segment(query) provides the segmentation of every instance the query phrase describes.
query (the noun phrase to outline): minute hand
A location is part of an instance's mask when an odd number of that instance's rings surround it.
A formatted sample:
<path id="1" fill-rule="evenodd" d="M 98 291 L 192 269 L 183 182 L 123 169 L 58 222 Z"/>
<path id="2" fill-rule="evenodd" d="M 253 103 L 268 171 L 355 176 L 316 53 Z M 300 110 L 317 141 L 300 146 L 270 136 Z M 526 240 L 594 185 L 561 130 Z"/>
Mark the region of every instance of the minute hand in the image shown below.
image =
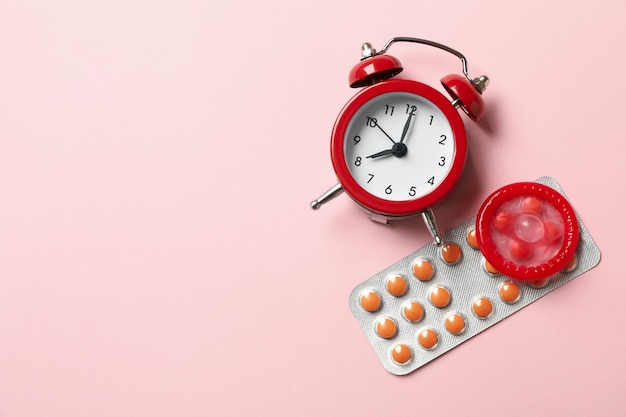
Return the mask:
<path id="1" fill-rule="evenodd" d="M 395 144 L 397 142 L 387 134 L 383 128 L 376 122 L 375 123 L 376 127 L 378 127 L 384 134 L 388 138 Z"/>
<path id="2" fill-rule="evenodd" d="M 415 115 L 413 114 L 415 113 L 411 112 L 405 123 L 401 137 L 400 142 L 401 143 L 403 143 L 410 126 L 412 118 Z"/>

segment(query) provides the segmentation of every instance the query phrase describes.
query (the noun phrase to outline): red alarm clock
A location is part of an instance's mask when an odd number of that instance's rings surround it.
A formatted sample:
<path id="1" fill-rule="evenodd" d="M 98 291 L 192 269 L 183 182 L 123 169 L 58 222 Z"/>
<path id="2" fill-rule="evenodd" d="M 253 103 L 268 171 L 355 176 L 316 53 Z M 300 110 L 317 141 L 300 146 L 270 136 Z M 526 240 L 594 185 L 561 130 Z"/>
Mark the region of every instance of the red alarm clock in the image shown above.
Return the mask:
<path id="1" fill-rule="evenodd" d="M 377 52 L 367 43 L 362 46 L 362 59 L 349 73 L 349 85 L 355 88 L 364 87 L 342 109 L 335 123 L 331 137 L 331 158 L 339 183 L 310 204 L 314 210 L 344 191 L 359 205 L 369 213 L 371 219 L 386 223 L 390 220 L 407 218 L 421 213 L 437 244 L 442 243 L 432 209 L 449 195 L 461 177 L 467 156 L 467 144 L 464 124 L 456 108 L 460 107 L 473 121 L 479 121 L 484 116 L 484 104 L 481 96 L 489 81 L 487 77 L 470 78 L 467 71 L 467 61 L 461 53 L 442 44 L 417 38 L 398 37 L 390 39 L 381 51 Z M 451 100 L 432 87 L 414 80 L 392 78 L 403 70 L 398 59 L 385 53 L 395 42 L 408 42 L 432 46 L 456 55 L 462 62 L 463 75 L 447 75 L 441 81 Z"/>

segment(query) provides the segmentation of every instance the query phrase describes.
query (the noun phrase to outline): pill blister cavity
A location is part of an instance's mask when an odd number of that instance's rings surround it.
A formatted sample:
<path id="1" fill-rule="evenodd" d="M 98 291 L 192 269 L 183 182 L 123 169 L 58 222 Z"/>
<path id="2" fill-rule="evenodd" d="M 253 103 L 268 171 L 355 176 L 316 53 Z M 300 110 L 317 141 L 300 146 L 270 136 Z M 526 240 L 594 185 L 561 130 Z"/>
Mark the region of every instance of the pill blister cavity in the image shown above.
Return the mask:
<path id="1" fill-rule="evenodd" d="M 483 264 L 483 268 L 489 275 L 493 276 L 497 276 L 500 275 L 499 271 L 485 259 L 483 259 L 482 266 Z"/>
<path id="2" fill-rule="evenodd" d="M 392 295 L 396 297 L 399 297 L 405 294 L 408 288 L 408 283 L 404 276 L 400 274 L 392 274 L 387 277 L 386 284 L 387 291 Z"/>
<path id="3" fill-rule="evenodd" d="M 439 337 L 438 332 L 431 328 L 422 328 L 418 333 L 418 342 L 421 347 L 427 350 L 431 350 L 437 347 L 439 341 Z"/>
<path id="4" fill-rule="evenodd" d="M 420 258 L 415 260 L 413 264 L 413 273 L 416 278 L 421 281 L 426 281 L 430 280 L 433 276 L 435 271 L 434 265 L 428 259 L 424 259 Z"/>
<path id="5" fill-rule="evenodd" d="M 446 307 L 450 304 L 451 300 L 451 294 L 449 289 L 440 285 L 438 285 L 431 288 L 429 292 L 429 300 L 433 306 L 441 309 Z"/>
<path id="6" fill-rule="evenodd" d="M 508 230 L 510 228 L 511 220 L 511 214 L 506 211 L 500 211 L 496 213 L 492 221 L 493 225 L 495 229 L 503 232 Z"/>
<path id="7" fill-rule="evenodd" d="M 578 259 L 575 253 L 570 260 L 568 262 L 563 269 L 563 272 L 570 272 L 577 268 L 578 263 Z"/>
<path id="8" fill-rule="evenodd" d="M 528 281 L 528 284 L 534 288 L 542 288 L 548 285 L 550 278 L 544 278 L 542 279 Z"/>
<path id="9" fill-rule="evenodd" d="M 481 296 L 474 299 L 472 303 L 472 311 L 475 316 L 480 319 L 486 319 L 492 315 L 493 311 L 493 304 L 488 297 Z"/>
<path id="10" fill-rule="evenodd" d="M 424 316 L 424 309 L 421 303 L 414 301 L 407 301 L 402 308 L 402 314 L 404 318 L 408 321 L 412 323 L 416 323 L 422 320 Z"/>
<path id="11" fill-rule="evenodd" d="M 381 317 L 376 321 L 375 331 L 378 336 L 384 339 L 391 339 L 396 335 L 397 331 L 397 325 L 395 321 L 391 318 L 387 317 Z"/>
<path id="12" fill-rule="evenodd" d="M 440 254 L 442 259 L 448 264 L 453 265 L 459 262 L 462 258 L 462 250 L 460 246 L 454 243 L 446 243 L 441 247 Z"/>
<path id="13" fill-rule="evenodd" d="M 521 291 L 519 285 L 512 281 L 506 281 L 501 284 L 498 290 L 499 295 L 502 301 L 508 304 L 512 304 L 517 302 L 521 296 Z"/>
<path id="14" fill-rule="evenodd" d="M 391 356 L 394 362 L 400 365 L 406 365 L 411 362 L 412 356 L 413 358 L 413 353 L 411 349 L 408 345 L 404 344 L 397 344 L 392 348 L 391 352 Z"/>
<path id="15" fill-rule="evenodd" d="M 526 213 L 530 213 L 534 214 L 539 215 L 543 212 L 543 205 L 542 201 L 535 197 L 530 196 L 523 199 L 522 204 L 522 210 Z"/>
<path id="16" fill-rule="evenodd" d="M 476 234 L 476 228 L 472 228 L 467 232 L 466 236 L 466 240 L 469 246 L 474 249 L 479 249 L 479 247 Z"/>
<path id="17" fill-rule="evenodd" d="M 363 309 L 368 312 L 377 312 L 381 305 L 381 298 L 379 294 L 375 291 L 371 290 L 365 290 L 361 295 L 359 301 L 360 304 Z"/>
<path id="18" fill-rule="evenodd" d="M 446 330 L 450 333 L 454 335 L 459 335 L 463 333 L 466 328 L 466 320 L 464 316 L 460 313 L 456 312 L 452 312 L 445 317 L 444 324 Z"/>

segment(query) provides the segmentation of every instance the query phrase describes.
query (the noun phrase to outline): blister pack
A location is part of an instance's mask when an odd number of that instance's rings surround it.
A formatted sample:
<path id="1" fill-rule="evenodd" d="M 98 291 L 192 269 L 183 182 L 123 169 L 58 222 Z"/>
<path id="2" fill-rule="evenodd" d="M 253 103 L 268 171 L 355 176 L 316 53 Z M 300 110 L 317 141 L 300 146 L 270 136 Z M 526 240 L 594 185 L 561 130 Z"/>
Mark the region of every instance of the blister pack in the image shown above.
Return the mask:
<path id="1" fill-rule="evenodd" d="M 575 246 L 571 248 L 572 253 L 563 264 L 558 264 L 559 258 L 551 262 L 550 267 L 559 266 L 557 271 L 539 279 L 510 278 L 514 273 L 502 274 L 485 259 L 477 241 L 476 218 L 471 219 L 453 229 L 444 236 L 445 245 L 428 244 L 371 277 L 354 288 L 349 297 L 350 308 L 385 369 L 395 375 L 405 375 L 417 369 L 597 265 L 600 260 L 600 250 L 577 215 L 573 214 L 573 222 L 576 227 Z M 525 220 L 521 234 L 529 243 L 525 246 L 534 249 L 540 245 L 535 237 L 533 222 Z M 566 200 L 558 183 L 550 177 L 542 177 L 535 182 L 557 190 L 561 199 Z M 495 230 L 501 225 L 496 217 L 501 211 L 492 215 Z M 546 237 L 552 232 L 546 220 Z M 567 233 L 566 226 L 560 225 L 562 235 Z M 513 209 L 506 209 L 511 213 L 519 217 Z M 523 210 L 535 210 L 535 206 Z"/>

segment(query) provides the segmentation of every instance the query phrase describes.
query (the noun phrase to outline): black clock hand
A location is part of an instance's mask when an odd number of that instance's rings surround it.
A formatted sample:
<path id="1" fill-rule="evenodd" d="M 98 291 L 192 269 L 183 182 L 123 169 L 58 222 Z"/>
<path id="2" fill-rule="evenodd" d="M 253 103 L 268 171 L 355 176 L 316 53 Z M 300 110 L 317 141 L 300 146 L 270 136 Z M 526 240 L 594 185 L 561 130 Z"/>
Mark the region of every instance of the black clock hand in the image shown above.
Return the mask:
<path id="1" fill-rule="evenodd" d="M 378 152 L 369 156 L 366 157 L 368 158 L 376 158 L 387 155 L 393 154 L 394 151 L 393 148 L 391 149 L 389 149 Z"/>
<path id="2" fill-rule="evenodd" d="M 400 142 L 401 143 L 403 143 L 411 123 L 411 121 L 414 115 L 414 112 L 411 112 L 405 123 L 401 137 Z"/>
<path id="3" fill-rule="evenodd" d="M 407 154 L 408 149 L 406 145 L 402 143 L 394 143 L 391 149 L 384 150 L 373 154 L 366 157 L 372 159 L 392 154 L 396 157 L 400 158 Z"/>
<path id="4" fill-rule="evenodd" d="M 377 122 L 374 122 L 377 128 L 378 127 L 385 135 L 386 136 L 395 144 L 397 142 L 393 140 L 385 131 L 385 129 L 384 131 Z"/>

